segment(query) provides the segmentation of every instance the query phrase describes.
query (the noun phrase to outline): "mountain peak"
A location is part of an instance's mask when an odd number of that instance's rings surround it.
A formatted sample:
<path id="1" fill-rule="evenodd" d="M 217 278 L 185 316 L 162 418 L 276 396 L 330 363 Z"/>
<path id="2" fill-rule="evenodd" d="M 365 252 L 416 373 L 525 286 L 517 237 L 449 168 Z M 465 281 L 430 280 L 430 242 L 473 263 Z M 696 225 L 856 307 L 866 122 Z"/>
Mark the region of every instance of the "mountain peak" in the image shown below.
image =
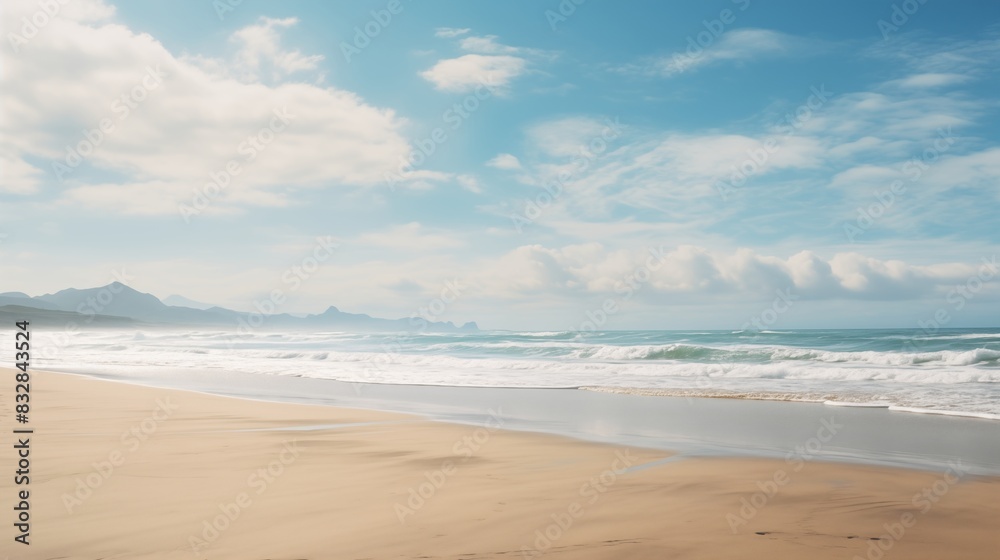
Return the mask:
<path id="1" fill-rule="evenodd" d="M 5 293 L 0 293 L 0 297 L 17 298 L 31 298 L 26 293 L 20 292 L 3 292 Z"/>

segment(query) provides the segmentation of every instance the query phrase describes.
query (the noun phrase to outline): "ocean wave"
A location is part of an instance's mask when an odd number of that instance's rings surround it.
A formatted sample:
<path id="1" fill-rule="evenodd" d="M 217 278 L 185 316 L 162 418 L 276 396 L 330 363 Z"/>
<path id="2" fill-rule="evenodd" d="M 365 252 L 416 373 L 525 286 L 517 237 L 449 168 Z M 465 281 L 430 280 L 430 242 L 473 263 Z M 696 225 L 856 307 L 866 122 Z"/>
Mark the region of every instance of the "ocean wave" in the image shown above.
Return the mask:
<path id="1" fill-rule="evenodd" d="M 879 351 L 835 351 L 793 347 L 763 346 L 742 346 L 723 348 L 683 344 L 662 345 L 610 346 L 594 346 L 578 348 L 570 353 L 569 357 L 581 359 L 619 361 L 640 360 L 706 360 L 714 362 L 747 362 L 751 363 L 767 361 L 813 361 L 827 363 L 855 363 L 885 366 L 910 366 L 924 364 L 932 365 L 965 366 L 980 364 L 985 365 L 1000 365 L 1000 350 L 982 348 L 960 351 L 948 350 L 914 353 Z"/>
<path id="2" fill-rule="evenodd" d="M 1000 414 L 1000 344 L 988 339 L 1000 333 L 950 331 L 944 339 L 918 347 L 919 351 L 903 352 L 898 337 L 915 338 L 918 331 L 828 331 L 733 335 L 719 331 L 613 331 L 578 336 L 572 331 L 460 333 L 436 333 L 417 338 L 393 334 L 326 332 L 262 333 L 152 331 L 96 331 L 75 333 L 50 346 L 59 350 L 37 356 L 38 367 L 132 370 L 147 367 L 186 369 L 223 369 L 237 373 L 298 376 L 341 381 L 493 387 L 616 387 L 615 391 L 686 396 L 721 396 L 786 400 L 826 400 L 858 406 L 882 400 L 909 409 L 970 411 L 985 414 Z"/>

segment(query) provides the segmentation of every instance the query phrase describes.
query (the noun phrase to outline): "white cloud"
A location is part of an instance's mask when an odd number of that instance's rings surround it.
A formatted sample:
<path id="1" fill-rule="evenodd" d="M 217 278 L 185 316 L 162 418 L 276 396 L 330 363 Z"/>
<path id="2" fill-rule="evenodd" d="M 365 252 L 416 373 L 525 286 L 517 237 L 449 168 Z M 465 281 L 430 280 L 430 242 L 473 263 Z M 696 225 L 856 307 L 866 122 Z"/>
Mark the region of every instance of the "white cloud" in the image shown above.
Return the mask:
<path id="1" fill-rule="evenodd" d="M 931 88 L 942 87 L 959 84 L 969 81 L 970 77 L 965 75 L 952 73 L 922 73 L 909 76 L 908 77 L 888 82 L 888 84 L 908 88 Z"/>
<path id="2" fill-rule="evenodd" d="M 468 54 L 457 58 L 440 60 L 431 68 L 419 74 L 425 79 L 431 82 L 439 90 L 462 93 L 469 92 L 483 84 L 496 88 L 503 88 L 525 71 L 526 63 L 524 58 L 502 55 L 495 56 Z"/>
<path id="3" fill-rule="evenodd" d="M 640 250 L 611 250 L 595 242 L 548 249 L 540 245 L 525 245 L 512 250 L 499 259 L 480 263 L 482 270 L 470 278 L 486 296 L 503 298 L 542 297 L 546 294 L 614 294 L 627 284 L 625 279 L 651 264 L 644 296 L 650 300 L 667 301 L 660 296 L 681 298 L 674 301 L 690 301 L 691 297 L 735 297 L 743 301 L 773 297 L 776 290 L 789 290 L 803 300 L 872 299 L 891 300 L 936 297 L 982 270 L 983 263 L 940 263 L 928 266 L 911 264 L 897 260 L 882 260 L 851 252 L 840 252 L 827 260 L 809 251 L 802 251 L 785 258 L 762 254 L 753 250 L 717 251 L 694 245 L 653 246 Z M 999 295 L 995 273 L 985 292 Z"/>
<path id="4" fill-rule="evenodd" d="M 484 54 L 518 54 L 523 49 L 502 44 L 497 41 L 498 37 L 494 35 L 488 35 L 486 36 L 472 36 L 463 38 L 459 44 L 460 48 L 470 52 Z"/>
<path id="5" fill-rule="evenodd" d="M 557 198 L 546 211 L 545 224 L 554 225 L 553 218 L 561 219 L 570 217 L 605 218 L 612 209 L 655 210 L 659 212 L 659 223 L 677 220 L 687 222 L 707 217 L 725 219 L 719 207 L 720 197 L 715 182 L 730 176 L 735 168 L 751 158 L 751 153 L 760 153 L 771 135 L 765 133 L 755 136 L 707 132 L 702 134 L 670 132 L 648 132 L 625 127 L 612 121 L 583 117 L 571 117 L 540 124 L 528 130 L 528 145 L 535 157 L 526 174 L 526 183 L 539 186 L 556 182 L 564 188 L 566 194 Z M 765 176 L 787 169 L 810 169 L 818 167 L 823 159 L 824 146 L 818 139 L 807 137 L 781 137 L 779 149 L 768 156 L 764 165 L 756 165 L 755 176 Z"/>
<path id="6" fill-rule="evenodd" d="M 462 37 L 458 42 L 459 48 L 470 53 L 456 58 L 438 60 L 434 66 L 419 75 L 434 84 L 437 89 L 446 91 L 463 92 L 471 91 L 484 82 L 501 91 L 515 78 L 524 73 L 527 69 L 529 60 L 554 59 L 557 54 L 537 49 L 510 46 L 500 43 L 496 35 Z M 466 29 L 457 30 L 442 28 L 435 34 L 440 37 L 456 37 L 467 34 L 470 30 Z"/>
<path id="7" fill-rule="evenodd" d="M 9 151 L 8 147 L 0 147 L 0 192 L 15 194 L 31 194 L 37 190 L 43 176 L 43 171 L 27 163 Z"/>
<path id="8" fill-rule="evenodd" d="M 501 153 L 487 162 L 486 165 L 499 169 L 510 170 L 518 170 L 522 168 L 521 164 L 516 156 L 506 153 Z"/>
<path id="9" fill-rule="evenodd" d="M 476 177 L 469 175 L 459 175 L 456 177 L 456 181 L 463 189 L 477 194 L 481 194 L 484 192 L 482 186 Z"/>
<path id="10" fill-rule="evenodd" d="M 247 205 L 295 204 L 295 189 L 375 185 L 411 151 L 400 131 L 404 123 L 390 110 L 374 107 L 349 91 L 300 83 L 242 83 L 224 70 L 193 57 L 177 57 L 155 39 L 107 19 L 112 12 L 100 2 L 81 0 L 72 4 L 87 18 L 75 19 L 67 13 L 55 18 L 17 55 L 3 48 L 5 86 L 0 92 L 0 103 L 7 109 L 0 123 L 0 133 L 5 137 L 4 166 L 22 190 L 64 190 L 61 202 L 108 211 L 141 214 L 178 214 L 178 204 L 192 202 L 195 190 L 210 182 L 211 173 L 221 174 L 232 159 L 243 169 L 212 202 L 208 211 L 221 212 Z M 292 24 L 291 20 L 267 20 L 239 40 L 249 48 L 243 61 L 290 72 L 311 68 L 318 59 L 278 48 L 273 35 Z M 65 174 L 61 184 L 53 171 L 53 163 L 65 164 L 66 148 L 87 140 L 81 130 L 95 131 L 104 119 L 113 126 L 85 161 Z M 290 115 L 290 121 L 280 132 L 263 132 L 279 112 Z M 45 177 L 38 177 L 22 162 L 40 160 Z M 249 158 L 248 137 L 259 135 L 255 156 Z M 4 37 L 16 23 L 5 17 Z M 131 97 L 136 90 L 143 96 L 140 102 Z M 150 74 L 162 75 L 158 85 Z M 132 107 L 125 111 L 122 95 Z"/>
<path id="11" fill-rule="evenodd" d="M 309 70 L 315 70 L 324 58 L 322 55 L 304 55 L 298 50 L 286 50 L 281 45 L 281 32 L 298 24 L 298 19 L 293 17 L 278 19 L 261 17 L 256 24 L 239 29 L 230 37 L 231 41 L 239 46 L 236 60 L 244 80 L 257 81 L 262 70 L 270 68 L 272 77 L 276 80 L 294 73 Z"/>
<path id="12" fill-rule="evenodd" d="M 425 253 L 431 251 L 461 247 L 467 244 L 453 236 L 438 232 L 429 232 L 426 227 L 417 222 L 411 222 L 382 231 L 363 234 L 356 239 L 356 243 L 376 247 Z"/>
<path id="13" fill-rule="evenodd" d="M 440 27 L 435 30 L 435 36 L 441 38 L 452 38 L 467 34 L 472 30 L 469 28 L 458 28 Z"/>
<path id="14" fill-rule="evenodd" d="M 750 28 L 733 30 L 723 33 L 715 43 L 697 51 L 692 48 L 649 60 L 643 64 L 627 66 L 625 70 L 666 77 L 670 77 L 722 61 L 739 61 L 755 59 L 760 57 L 788 54 L 795 51 L 792 46 L 800 42 L 792 36 L 771 30 Z"/>
<path id="15" fill-rule="evenodd" d="M 921 73 L 934 74 L 960 74 L 970 77 L 978 77 L 983 70 L 990 71 L 995 67 L 994 61 L 1000 54 L 1000 36 L 995 32 L 986 38 L 965 40 L 949 37 L 936 40 L 916 34 L 898 36 L 891 42 L 877 41 L 868 51 L 869 56 L 901 62 L 908 67 Z"/>

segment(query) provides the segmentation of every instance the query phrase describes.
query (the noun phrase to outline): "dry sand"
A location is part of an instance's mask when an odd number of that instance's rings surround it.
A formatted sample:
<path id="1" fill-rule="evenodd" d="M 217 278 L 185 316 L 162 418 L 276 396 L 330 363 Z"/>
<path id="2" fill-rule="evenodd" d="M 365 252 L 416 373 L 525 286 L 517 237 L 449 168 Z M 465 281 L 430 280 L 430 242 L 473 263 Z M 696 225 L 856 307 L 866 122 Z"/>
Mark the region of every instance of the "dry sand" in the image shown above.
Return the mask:
<path id="1" fill-rule="evenodd" d="M 34 372 L 32 381 L 30 547 L 13 542 L 15 451 L 6 443 L 0 459 L 4 535 L 0 553 L 19 559 L 271 559 L 498 558 L 649 558 L 892 559 L 996 559 L 1000 550 L 1000 479 L 829 463 L 735 459 L 670 459 L 667 453 L 594 444 L 557 437 L 496 429 L 503 418 L 483 427 L 438 423 L 406 415 L 328 407 L 265 403 L 114 383 L 67 375 Z M 2 418 L 12 418 L 10 393 L 0 401 Z"/>

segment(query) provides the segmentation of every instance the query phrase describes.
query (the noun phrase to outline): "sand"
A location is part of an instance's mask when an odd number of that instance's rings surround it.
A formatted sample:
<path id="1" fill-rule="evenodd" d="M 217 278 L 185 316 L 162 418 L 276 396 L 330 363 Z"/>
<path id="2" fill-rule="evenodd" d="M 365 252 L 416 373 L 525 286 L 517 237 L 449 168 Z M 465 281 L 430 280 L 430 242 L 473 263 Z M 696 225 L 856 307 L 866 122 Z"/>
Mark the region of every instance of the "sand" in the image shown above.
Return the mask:
<path id="1" fill-rule="evenodd" d="M 0 403 L 8 443 L 0 456 L 0 493 L 6 517 L 0 554 L 20 559 L 383 559 L 659 558 L 886 559 L 995 558 L 1000 550 L 1000 479 L 964 475 L 959 464 L 949 472 L 926 472 L 813 461 L 677 457 L 664 452 L 589 443 L 553 436 L 503 430 L 503 411 L 482 426 L 431 422 L 415 416 L 331 407 L 268 403 L 130 385 L 37 371 L 33 374 L 30 449 L 30 546 L 14 542 L 14 518 L 16 453 L 9 391 Z"/>

